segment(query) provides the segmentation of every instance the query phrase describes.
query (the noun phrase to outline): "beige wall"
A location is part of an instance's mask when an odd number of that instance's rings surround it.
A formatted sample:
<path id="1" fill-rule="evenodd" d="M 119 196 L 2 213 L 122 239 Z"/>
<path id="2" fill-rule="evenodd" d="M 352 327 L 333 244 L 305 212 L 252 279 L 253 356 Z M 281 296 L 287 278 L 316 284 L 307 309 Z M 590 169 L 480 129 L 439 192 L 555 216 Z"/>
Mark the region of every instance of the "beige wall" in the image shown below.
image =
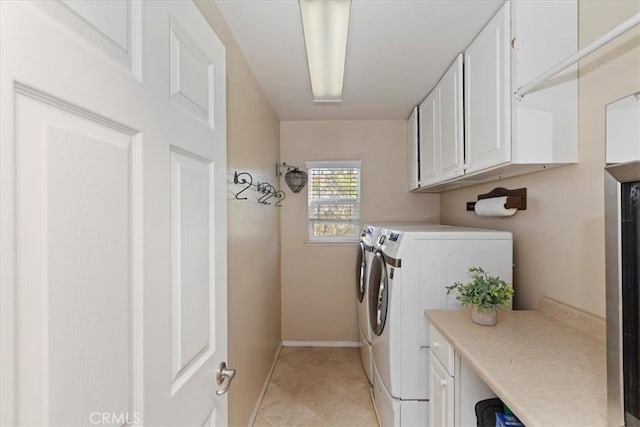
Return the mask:
<path id="1" fill-rule="evenodd" d="M 308 121 L 308 122 L 281 122 L 281 160 L 304 168 L 307 160 L 362 160 L 361 180 L 362 198 L 361 215 L 363 223 L 378 221 L 438 221 L 438 195 L 412 194 L 407 191 L 407 168 L 406 121 Z M 355 284 L 356 245 L 306 244 L 308 236 L 306 215 L 307 187 L 296 195 L 288 191 L 281 216 L 282 271 L 282 340 L 358 341 Z"/>
<path id="2" fill-rule="evenodd" d="M 447 192 L 441 195 L 441 217 L 443 223 L 484 227 L 512 231 L 514 235 L 515 284 L 516 288 L 515 304 L 517 308 L 536 309 L 540 295 L 546 295 L 604 317 L 604 224 L 603 182 L 605 123 L 605 105 L 615 100 L 640 89 L 640 31 L 636 28 L 631 34 L 592 55 L 579 65 L 579 120 L 580 160 L 578 164 L 460 190 Z M 579 45 L 584 46 L 626 18 L 640 10 L 640 3 L 630 1 L 589 1 L 579 2 Z M 497 186 L 511 188 L 528 187 L 528 209 L 509 218 L 480 218 L 464 210 L 464 202 L 475 200 L 477 194 L 484 193 Z"/>
<path id="3" fill-rule="evenodd" d="M 281 338 L 280 319 L 280 217 L 278 208 L 260 205 L 249 196 L 249 201 L 228 200 L 228 330 L 229 338 L 228 363 L 239 371 L 229 392 L 229 424 L 233 426 L 246 426 L 272 363 Z M 279 120 L 268 102 L 215 4 L 211 0 L 195 2 L 226 47 L 227 72 L 228 168 L 230 175 L 234 170 L 249 171 L 255 176 L 274 182 L 275 178 L 274 166 L 279 155 Z"/>

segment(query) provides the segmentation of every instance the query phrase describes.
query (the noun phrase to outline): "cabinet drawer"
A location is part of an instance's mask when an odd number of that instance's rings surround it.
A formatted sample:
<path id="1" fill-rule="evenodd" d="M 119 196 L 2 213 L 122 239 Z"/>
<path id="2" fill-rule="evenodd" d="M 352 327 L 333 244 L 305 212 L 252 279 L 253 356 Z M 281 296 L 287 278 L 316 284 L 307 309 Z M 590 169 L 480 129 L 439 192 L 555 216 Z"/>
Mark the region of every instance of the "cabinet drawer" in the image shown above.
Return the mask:
<path id="1" fill-rule="evenodd" d="M 429 342 L 430 348 L 433 353 L 443 365 L 450 375 L 454 376 L 454 348 L 444 336 L 440 332 L 437 328 L 430 324 L 429 329 Z"/>

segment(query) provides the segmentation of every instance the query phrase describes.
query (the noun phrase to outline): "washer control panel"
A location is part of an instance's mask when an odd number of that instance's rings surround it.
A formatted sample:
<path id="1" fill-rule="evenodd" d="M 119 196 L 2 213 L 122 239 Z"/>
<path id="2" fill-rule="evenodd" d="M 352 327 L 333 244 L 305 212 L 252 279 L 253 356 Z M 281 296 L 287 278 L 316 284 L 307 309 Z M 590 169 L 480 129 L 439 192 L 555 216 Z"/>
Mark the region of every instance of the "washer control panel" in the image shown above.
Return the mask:
<path id="1" fill-rule="evenodd" d="M 384 229 L 378 240 L 379 245 L 386 255 L 391 256 L 395 258 L 401 245 L 403 233 L 392 229 Z"/>

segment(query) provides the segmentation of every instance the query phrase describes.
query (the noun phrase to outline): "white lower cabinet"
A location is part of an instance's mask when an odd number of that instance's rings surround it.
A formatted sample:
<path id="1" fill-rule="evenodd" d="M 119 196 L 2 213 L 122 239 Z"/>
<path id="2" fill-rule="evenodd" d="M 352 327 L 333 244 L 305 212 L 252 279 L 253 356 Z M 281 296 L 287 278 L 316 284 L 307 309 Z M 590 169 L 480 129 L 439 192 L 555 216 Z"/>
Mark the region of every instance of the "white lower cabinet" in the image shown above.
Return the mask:
<path id="1" fill-rule="evenodd" d="M 449 427 L 454 425 L 454 377 L 447 371 L 434 354 L 430 351 L 430 368 L 429 395 L 430 399 L 429 424 L 432 427 Z"/>
<path id="2" fill-rule="evenodd" d="M 429 362 L 429 427 L 475 427 L 477 423 L 475 413 L 475 405 L 478 401 L 495 397 L 496 395 L 460 356 L 453 345 L 431 324 L 429 328 L 430 345 Z"/>

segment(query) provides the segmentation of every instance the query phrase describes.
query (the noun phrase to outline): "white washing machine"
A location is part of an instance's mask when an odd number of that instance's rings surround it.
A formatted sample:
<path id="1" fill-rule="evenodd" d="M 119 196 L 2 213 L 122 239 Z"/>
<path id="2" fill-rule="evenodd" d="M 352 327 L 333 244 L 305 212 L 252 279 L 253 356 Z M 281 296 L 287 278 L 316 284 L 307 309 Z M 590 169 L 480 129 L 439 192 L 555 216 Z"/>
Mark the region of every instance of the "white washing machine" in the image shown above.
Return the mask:
<path id="1" fill-rule="evenodd" d="M 368 281 L 370 268 L 374 257 L 374 251 L 380 247 L 378 243 L 379 237 L 383 227 L 392 227 L 392 225 L 386 224 L 365 224 L 362 229 L 356 266 L 356 286 L 358 317 L 361 357 L 363 367 L 370 384 L 373 384 L 373 371 L 371 347 L 372 334 L 369 319 L 369 310 Z"/>
<path id="2" fill-rule="evenodd" d="M 356 264 L 356 297 L 358 316 L 358 322 L 360 346 L 361 357 L 363 368 L 370 384 L 373 383 L 372 376 L 371 339 L 371 328 L 368 319 L 368 304 L 367 285 L 370 267 L 375 243 L 382 228 L 367 224 L 363 226 L 360 238 L 358 254 Z"/>
<path id="3" fill-rule="evenodd" d="M 383 229 L 379 239 L 380 247 L 375 251 L 370 270 L 369 317 L 372 330 L 373 380 L 374 400 L 381 424 L 386 427 L 427 425 L 429 406 L 428 384 L 429 366 L 429 347 L 428 324 L 424 313 L 424 309 L 453 309 L 460 308 L 454 294 L 447 296 L 445 287 L 457 281 L 468 282 L 468 268 L 476 266 L 481 267 L 490 274 L 512 283 L 512 234 L 507 232 L 448 226 L 435 225 L 431 226 L 401 226 Z"/>
<path id="4" fill-rule="evenodd" d="M 358 315 L 359 335 L 362 365 L 370 384 L 373 385 L 373 367 L 371 343 L 372 341 L 372 332 L 369 317 L 369 273 L 373 260 L 375 251 L 379 249 L 381 245 L 379 239 L 381 233 L 383 228 L 390 228 L 406 226 L 425 226 L 434 224 L 418 223 L 387 223 L 365 224 L 362 228 L 356 264 L 356 296 Z"/>

